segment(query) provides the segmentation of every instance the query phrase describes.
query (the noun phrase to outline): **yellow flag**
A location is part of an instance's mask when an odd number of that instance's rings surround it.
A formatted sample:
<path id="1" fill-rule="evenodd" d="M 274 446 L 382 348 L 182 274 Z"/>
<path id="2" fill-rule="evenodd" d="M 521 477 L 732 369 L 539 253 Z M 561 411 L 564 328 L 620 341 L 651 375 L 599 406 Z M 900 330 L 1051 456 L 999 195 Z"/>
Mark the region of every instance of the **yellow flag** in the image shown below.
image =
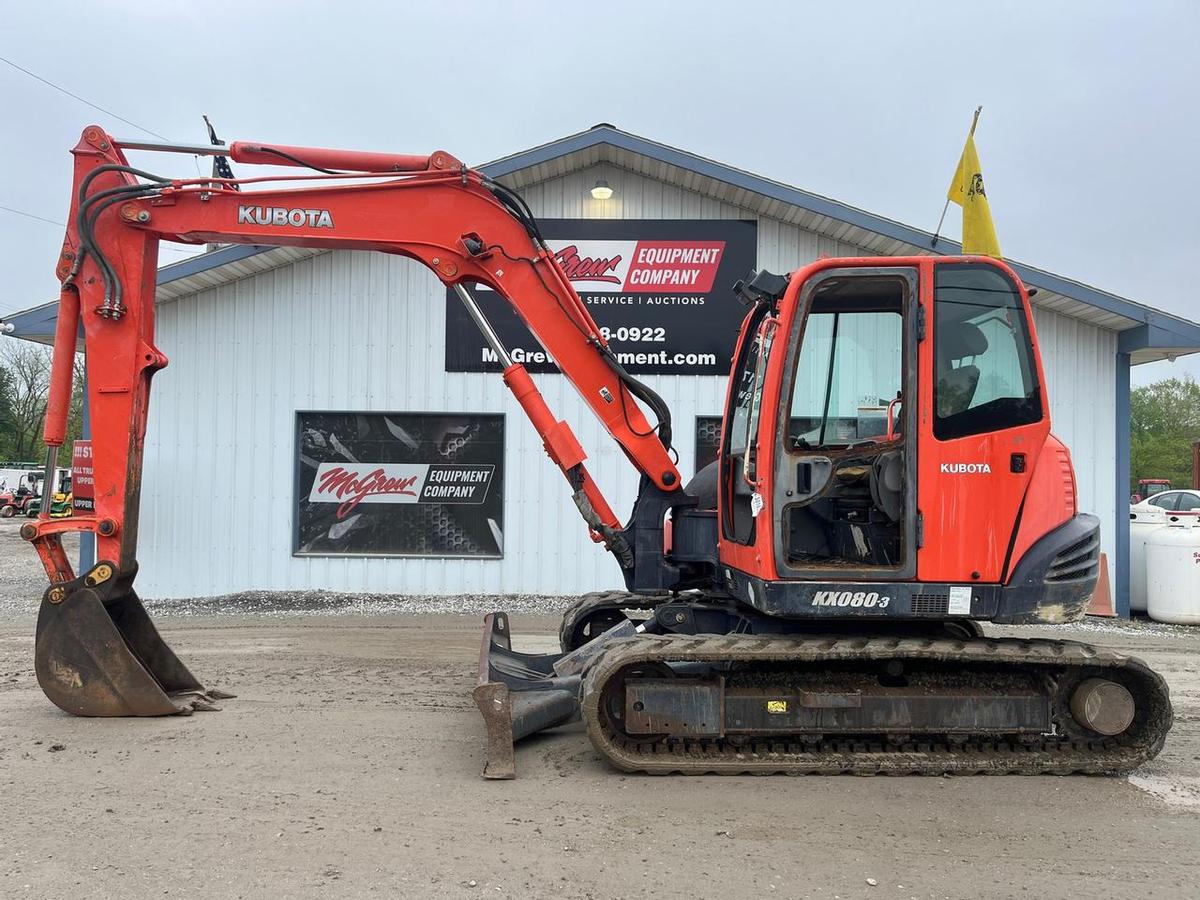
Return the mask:
<path id="1" fill-rule="evenodd" d="M 973 137 L 975 128 L 973 123 L 947 195 L 949 200 L 961 206 L 963 211 L 962 247 L 964 254 L 976 254 L 1002 258 L 986 194 L 979 160 Z"/>

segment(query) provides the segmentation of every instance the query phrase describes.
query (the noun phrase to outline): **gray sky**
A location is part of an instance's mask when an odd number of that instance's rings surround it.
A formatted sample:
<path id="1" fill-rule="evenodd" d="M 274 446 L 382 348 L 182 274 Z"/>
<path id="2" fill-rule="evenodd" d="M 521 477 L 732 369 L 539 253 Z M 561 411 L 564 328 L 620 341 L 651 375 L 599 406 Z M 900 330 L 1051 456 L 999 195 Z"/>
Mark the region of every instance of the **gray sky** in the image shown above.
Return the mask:
<path id="1" fill-rule="evenodd" d="M 5 3 L 0 31 L 0 55 L 139 125 L 179 141 L 204 142 L 201 112 L 212 116 L 222 138 L 421 153 L 440 147 L 476 164 L 563 136 L 601 121 L 924 228 L 934 228 L 975 105 L 985 106 L 977 140 L 1004 254 L 1192 319 L 1200 319 L 1194 284 L 1200 196 L 1194 161 L 1200 138 L 1197 97 L 1200 74 L 1200 2 L 1167 0 L 1030 3 L 1003 2 L 707 3 L 457 3 L 177 2 L 159 0 L 56 3 Z M 66 217 L 71 149 L 84 125 L 97 121 L 119 137 L 146 135 L 0 63 L 0 204 L 59 221 Z M 0 315 L 55 297 L 54 265 L 63 230 L 0 210 Z M 1196 357 L 1134 369 L 1134 383 L 1200 370 Z M 162 174 L 195 175 L 191 157 L 139 157 Z M 945 233 L 958 237 L 960 219 L 952 209 Z"/>

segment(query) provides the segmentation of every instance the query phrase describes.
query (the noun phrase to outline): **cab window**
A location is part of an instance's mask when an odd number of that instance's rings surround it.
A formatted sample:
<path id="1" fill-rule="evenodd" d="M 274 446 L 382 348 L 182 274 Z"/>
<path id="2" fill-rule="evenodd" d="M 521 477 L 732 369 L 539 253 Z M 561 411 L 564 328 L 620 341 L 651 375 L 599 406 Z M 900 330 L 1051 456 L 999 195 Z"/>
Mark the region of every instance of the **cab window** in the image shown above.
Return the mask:
<path id="1" fill-rule="evenodd" d="M 730 417 L 727 453 L 735 455 L 743 454 L 751 444 L 755 414 L 763 385 L 758 380 L 760 355 L 762 348 L 758 327 L 762 317 L 755 317 L 747 326 L 754 329 L 743 358 L 734 376 L 735 386 Z"/>
<path id="2" fill-rule="evenodd" d="M 763 333 L 761 326 L 768 311 L 765 306 L 759 306 L 742 325 L 747 337 L 743 343 L 741 354 L 732 373 L 733 390 L 727 414 L 728 427 L 724 433 L 721 480 L 727 491 L 722 505 L 724 532 L 728 539 L 744 544 L 753 543 L 755 521 L 751 499 L 752 491 L 750 484 L 754 479 L 756 441 L 762 392 L 764 363 L 768 357 L 772 332 Z"/>
<path id="3" fill-rule="evenodd" d="M 935 403 L 934 434 L 940 441 L 1035 423 L 1043 417 L 1029 328 L 1017 286 L 1003 272 L 991 266 L 979 264 L 944 264 L 937 266 L 935 278 Z"/>
<path id="4" fill-rule="evenodd" d="M 791 449 L 800 451 L 847 446 L 866 440 L 881 440 L 886 434 L 889 405 L 900 396 L 903 383 L 904 339 L 904 283 L 898 279 L 858 277 L 831 278 L 821 284 L 814 296 L 806 320 L 795 372 L 788 435 Z"/>

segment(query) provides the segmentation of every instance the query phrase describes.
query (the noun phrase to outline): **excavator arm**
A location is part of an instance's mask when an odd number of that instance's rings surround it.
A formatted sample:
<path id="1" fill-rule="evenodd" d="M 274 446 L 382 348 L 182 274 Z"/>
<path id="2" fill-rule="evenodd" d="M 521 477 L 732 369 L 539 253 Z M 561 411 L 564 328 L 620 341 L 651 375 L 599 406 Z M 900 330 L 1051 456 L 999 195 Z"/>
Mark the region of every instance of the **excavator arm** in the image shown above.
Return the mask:
<path id="1" fill-rule="evenodd" d="M 150 685 L 129 687 L 130 670 L 143 669 L 165 694 L 182 693 L 203 707 L 210 700 L 157 635 L 133 592 L 143 451 L 152 376 L 168 362 L 154 341 L 156 271 L 159 240 L 232 243 L 378 251 L 419 260 L 456 292 L 504 365 L 502 377 L 539 433 L 549 456 L 562 471 L 594 539 L 605 543 L 628 574 L 637 554 L 620 522 L 584 465 L 585 453 L 568 424 L 555 418 L 526 369 L 513 361 L 465 286 L 482 283 L 504 297 L 543 345 L 657 496 L 678 495 L 679 473 L 670 456 L 670 415 L 661 399 L 623 370 L 591 316 L 546 247 L 531 213 L 519 196 L 442 151 L 418 156 L 234 143 L 228 147 L 163 145 L 119 141 L 91 125 L 74 149 L 74 184 L 68 228 L 58 269 L 61 286 L 50 394 L 45 429 L 47 485 L 53 485 L 59 449 L 65 440 L 77 335 L 83 331 L 92 429 L 95 511 L 52 521 L 45 499 L 41 516 L 21 529 L 38 551 L 50 580 L 39 622 L 37 671 L 48 696 L 65 709 L 87 715 L 163 714 L 188 705 L 153 695 Z M 124 149 L 222 154 L 240 163 L 291 166 L 311 170 L 302 175 L 236 179 L 168 179 L 129 165 Z M 60 536 L 67 531 L 95 532 L 98 564 L 78 578 L 63 550 Z M 96 606 L 103 606 L 120 634 L 100 641 L 85 632 L 105 628 Z M 164 651 L 184 674 L 168 678 L 154 668 Z M 637 401 L 645 403 L 659 420 L 652 426 Z"/>

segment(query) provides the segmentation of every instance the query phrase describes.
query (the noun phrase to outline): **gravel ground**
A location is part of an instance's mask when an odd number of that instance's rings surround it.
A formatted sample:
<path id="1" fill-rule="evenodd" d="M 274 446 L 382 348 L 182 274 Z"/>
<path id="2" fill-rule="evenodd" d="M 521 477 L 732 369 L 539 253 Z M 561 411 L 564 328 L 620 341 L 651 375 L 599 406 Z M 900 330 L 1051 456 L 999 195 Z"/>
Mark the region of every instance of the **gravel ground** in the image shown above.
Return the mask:
<path id="1" fill-rule="evenodd" d="M 643 777 L 622 775 L 602 763 L 579 724 L 553 730 L 518 745 L 516 782 L 481 780 L 483 726 L 470 698 L 481 631 L 475 616 L 386 614 L 280 618 L 191 616 L 158 620 L 164 637 L 206 684 L 238 694 L 217 713 L 149 720 L 72 718 L 52 707 L 34 682 L 29 624 L 0 624 L 0 898 L 125 897 L 265 898 L 389 897 L 438 898 L 739 898 L 794 897 L 946 900 L 968 898 L 1195 898 L 1200 822 L 1200 636 L 1098 634 L 1095 641 L 1142 656 L 1170 682 L 1177 720 L 1162 754 L 1129 779 L 1032 777 L 924 778 Z M 546 652 L 555 646 L 556 617 L 514 616 L 518 649 Z"/>
<path id="2" fill-rule="evenodd" d="M 465 595 L 443 596 L 343 593 L 328 591 L 306 591 L 287 593 L 267 591 L 249 591 L 216 597 L 145 601 L 148 608 L 157 616 L 172 617 L 251 616 L 271 618 L 283 618 L 296 616 L 385 615 L 420 615 L 433 614 L 456 615 L 481 615 L 500 609 L 519 614 L 548 615 L 560 613 L 575 597 L 531 595 Z"/>

